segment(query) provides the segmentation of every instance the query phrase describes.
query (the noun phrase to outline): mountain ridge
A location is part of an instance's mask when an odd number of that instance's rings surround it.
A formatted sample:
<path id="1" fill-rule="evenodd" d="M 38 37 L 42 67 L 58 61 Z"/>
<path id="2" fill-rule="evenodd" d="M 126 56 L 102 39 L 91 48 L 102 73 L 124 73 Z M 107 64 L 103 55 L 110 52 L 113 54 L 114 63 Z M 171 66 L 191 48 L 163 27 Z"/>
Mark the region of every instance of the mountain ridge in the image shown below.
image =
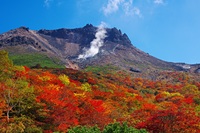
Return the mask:
<path id="1" fill-rule="evenodd" d="M 86 59 L 78 59 L 78 56 L 82 54 L 86 51 L 91 47 L 91 42 L 97 37 L 95 36 L 98 31 L 98 27 L 96 27 L 91 24 L 88 24 L 81 28 L 70 29 L 62 28 L 53 30 L 49 30 L 43 29 L 37 31 L 28 29 L 27 27 L 20 27 L 16 29 L 11 30 L 0 35 L 0 48 L 5 49 L 14 54 L 19 52 L 24 53 L 34 52 L 38 53 L 42 53 L 47 55 L 51 57 L 56 57 L 60 59 L 62 64 L 69 68 L 78 69 L 82 69 L 92 65 L 112 65 L 116 66 L 125 70 L 140 70 L 136 72 L 154 71 L 161 69 L 161 70 L 190 71 L 196 71 L 200 65 L 192 65 L 181 63 L 177 63 L 167 62 L 154 57 L 136 48 L 131 42 L 127 35 L 116 28 L 104 28 L 106 32 L 105 37 L 102 41 L 103 41 L 103 45 L 98 48 L 98 53 L 91 57 Z M 187 65 L 190 67 L 185 67 Z M 10 49 L 17 49 L 13 50 Z"/>

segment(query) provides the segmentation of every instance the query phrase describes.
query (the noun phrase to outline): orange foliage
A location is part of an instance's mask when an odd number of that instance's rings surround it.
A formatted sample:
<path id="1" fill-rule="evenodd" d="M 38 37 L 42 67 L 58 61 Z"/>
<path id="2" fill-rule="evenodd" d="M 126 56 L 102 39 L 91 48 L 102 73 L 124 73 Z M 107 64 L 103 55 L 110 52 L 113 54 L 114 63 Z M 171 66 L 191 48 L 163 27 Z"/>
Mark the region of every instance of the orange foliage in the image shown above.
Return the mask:
<path id="1" fill-rule="evenodd" d="M 140 128 L 144 128 L 153 133 L 154 132 L 159 132 L 172 133 L 189 132 L 196 133 L 200 132 L 199 126 L 200 120 L 200 118 L 196 116 L 194 111 L 190 110 L 191 111 L 179 110 L 173 110 L 169 109 L 171 110 L 158 110 L 145 121 L 137 124 L 137 127 Z"/>
<path id="2" fill-rule="evenodd" d="M 35 109 L 38 114 L 32 114 L 39 126 L 43 126 L 46 130 L 44 132 L 49 133 L 55 131 L 67 132 L 67 129 L 72 126 L 81 125 L 93 126 L 96 125 L 102 128 L 109 123 L 116 121 L 123 122 L 127 121 L 129 125 L 139 128 L 144 128 L 151 132 L 164 132 L 168 133 L 179 132 L 199 132 L 200 128 L 199 125 L 200 119 L 195 110 L 199 103 L 198 98 L 194 103 L 194 97 L 198 97 L 200 84 L 199 82 L 192 82 L 187 74 L 172 72 L 165 72 L 160 74 L 171 78 L 171 81 L 162 81 L 158 80 L 156 81 L 140 78 L 134 78 L 122 72 L 119 72 L 115 74 L 103 74 L 96 76 L 95 74 L 72 70 L 71 69 L 59 70 L 55 69 L 43 70 L 34 70 L 24 67 L 24 71 L 15 71 L 15 77 L 24 79 L 29 83 L 29 87 L 33 87 L 36 96 L 35 105 L 37 108 Z M 3 110 L 7 107 L 1 91 L 0 94 L 0 120 L 2 123 L 2 119 L 5 115 Z M 58 78 L 60 74 L 65 74 L 69 79 L 70 84 L 65 84 Z M 3 83 L 0 83 L 1 90 L 4 89 Z M 195 94 L 191 93 L 186 88 L 193 90 Z M 186 86 L 189 84 L 194 85 L 193 88 Z M 82 89 L 84 85 L 89 91 Z"/>

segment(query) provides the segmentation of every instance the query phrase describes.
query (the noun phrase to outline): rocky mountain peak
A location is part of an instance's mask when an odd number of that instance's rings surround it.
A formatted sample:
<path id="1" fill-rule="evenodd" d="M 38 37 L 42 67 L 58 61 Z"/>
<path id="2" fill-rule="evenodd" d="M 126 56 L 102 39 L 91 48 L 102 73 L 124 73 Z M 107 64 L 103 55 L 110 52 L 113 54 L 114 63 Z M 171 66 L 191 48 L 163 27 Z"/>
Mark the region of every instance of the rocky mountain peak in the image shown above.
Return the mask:
<path id="1" fill-rule="evenodd" d="M 84 29 L 86 29 L 97 28 L 95 27 L 91 24 L 86 24 L 83 28 Z"/>
<path id="2" fill-rule="evenodd" d="M 19 27 L 18 29 L 26 31 L 29 31 L 29 28 L 24 26 Z"/>
<path id="3" fill-rule="evenodd" d="M 80 44 L 81 47 L 89 47 L 90 43 L 94 38 L 95 40 L 95 35 L 97 31 L 98 28 L 92 25 L 92 24 L 88 24 L 81 28 L 71 29 L 62 28 L 62 29 L 51 30 L 47 30 L 43 29 L 38 31 L 39 34 L 49 36 L 56 38 L 66 39 L 70 42 L 72 43 L 76 43 Z M 105 28 L 107 33 L 106 32 L 107 37 L 105 38 L 104 42 L 111 42 L 116 43 L 120 45 L 127 46 L 132 46 L 131 42 L 126 34 L 122 34 L 121 30 L 119 30 L 116 28 Z"/>
<path id="4" fill-rule="evenodd" d="M 111 29 L 107 29 L 107 39 L 106 37 L 105 41 L 108 41 L 112 42 L 126 46 L 132 46 L 131 42 L 127 35 L 124 33 L 123 35 L 120 29 L 119 31 L 117 28 L 113 28 Z"/>
<path id="5" fill-rule="evenodd" d="M 5 33 L 0 36 L 0 46 L 14 46 L 26 44 L 26 45 L 31 44 L 31 45 L 35 44 L 35 40 L 33 39 L 32 38 L 31 32 L 30 31 L 28 27 L 22 26 L 16 29 L 11 30 Z"/>
<path id="6" fill-rule="evenodd" d="M 62 29 L 50 30 L 42 29 L 37 32 L 40 34 L 47 35 L 53 37 L 62 38 L 66 39 L 64 38 L 68 38 L 67 37 L 68 30 L 64 28 L 60 28 Z"/>
<path id="7" fill-rule="evenodd" d="M 1 37 L 6 37 L 7 39 L 7 37 L 12 35 L 13 36 L 21 35 L 25 35 L 29 32 L 29 28 L 24 26 L 21 26 L 21 27 L 14 29 L 11 30 L 7 32 L 2 34 Z"/>

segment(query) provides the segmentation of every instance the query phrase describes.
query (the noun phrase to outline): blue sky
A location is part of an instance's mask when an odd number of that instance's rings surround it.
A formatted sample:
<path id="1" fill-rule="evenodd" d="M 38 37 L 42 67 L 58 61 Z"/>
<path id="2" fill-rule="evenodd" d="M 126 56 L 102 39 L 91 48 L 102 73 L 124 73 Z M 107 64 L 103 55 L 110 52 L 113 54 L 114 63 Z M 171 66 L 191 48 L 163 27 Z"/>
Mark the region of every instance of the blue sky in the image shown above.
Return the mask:
<path id="1" fill-rule="evenodd" d="M 88 23 L 97 26 L 102 22 L 106 23 L 109 28 L 115 27 L 128 35 L 133 45 L 142 50 L 160 59 L 173 62 L 200 63 L 200 56 L 199 52 L 200 48 L 200 0 L 0 0 L 1 4 L 0 5 L 1 12 L 0 17 L 0 33 L 22 26 L 26 26 L 33 30 L 46 29 L 71 28 L 76 28 L 85 26 Z"/>

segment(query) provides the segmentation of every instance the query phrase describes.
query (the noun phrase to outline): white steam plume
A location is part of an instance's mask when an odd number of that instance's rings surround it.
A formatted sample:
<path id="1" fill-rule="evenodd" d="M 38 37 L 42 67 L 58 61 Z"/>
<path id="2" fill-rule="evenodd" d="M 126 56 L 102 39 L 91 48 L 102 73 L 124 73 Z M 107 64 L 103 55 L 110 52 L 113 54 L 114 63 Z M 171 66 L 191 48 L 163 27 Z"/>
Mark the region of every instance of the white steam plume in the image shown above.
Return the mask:
<path id="1" fill-rule="evenodd" d="M 85 50 L 84 53 L 79 55 L 78 58 L 79 59 L 87 59 L 87 58 L 95 56 L 99 51 L 100 47 L 102 47 L 104 44 L 104 39 L 107 37 L 106 34 L 107 33 L 105 28 L 106 24 L 102 22 L 101 23 L 98 27 L 97 31 L 95 35 L 95 39 L 93 39 L 93 40 L 90 44 L 90 48 Z"/>

